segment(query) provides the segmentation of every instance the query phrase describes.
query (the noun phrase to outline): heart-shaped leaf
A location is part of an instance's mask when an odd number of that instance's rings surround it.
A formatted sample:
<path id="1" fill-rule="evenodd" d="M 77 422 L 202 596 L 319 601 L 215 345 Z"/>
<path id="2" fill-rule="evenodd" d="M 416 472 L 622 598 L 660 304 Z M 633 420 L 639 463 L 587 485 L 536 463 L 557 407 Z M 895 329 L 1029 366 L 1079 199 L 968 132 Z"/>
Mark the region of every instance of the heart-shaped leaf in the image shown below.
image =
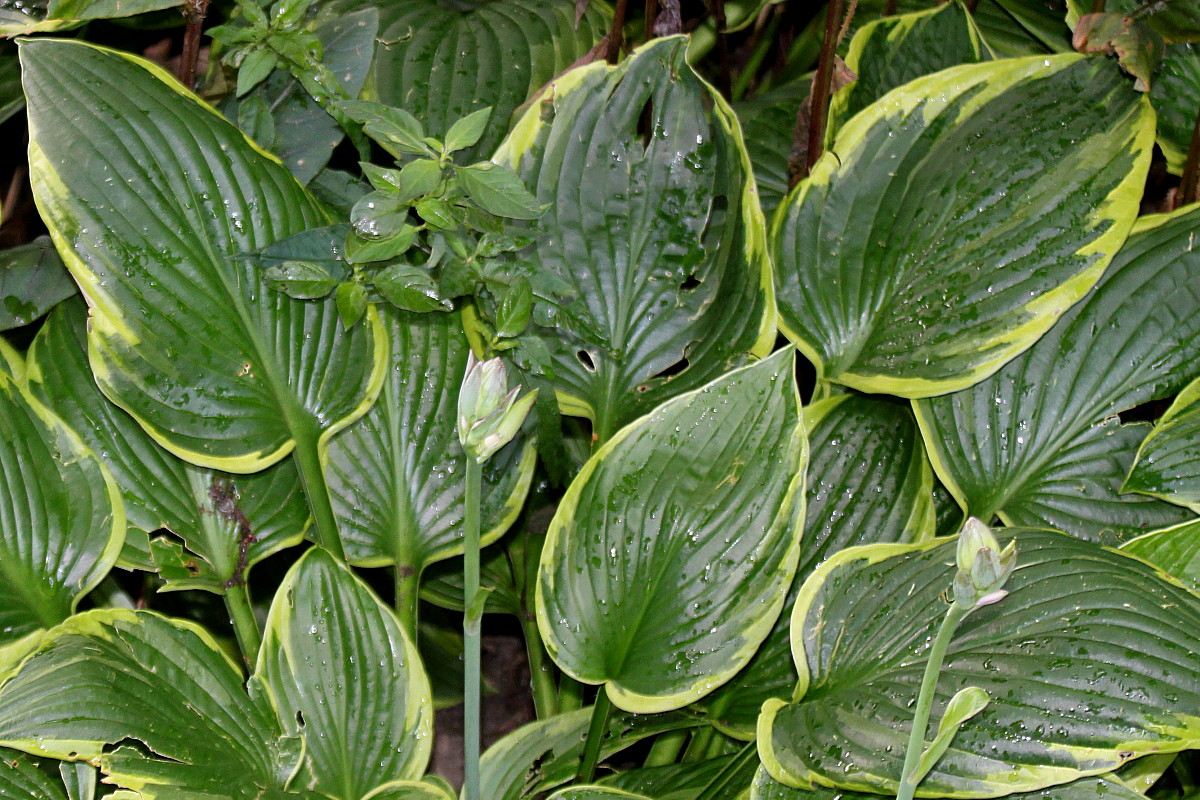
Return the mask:
<path id="1" fill-rule="evenodd" d="M 1175 44 L 1167 47 L 1163 60 L 1151 86 L 1150 95 L 1157 117 L 1157 141 L 1167 161 L 1168 169 L 1175 174 L 1182 174 L 1196 121 L 1198 100 L 1200 96 L 1200 45 L 1186 44 Z"/>
<path id="2" fill-rule="evenodd" d="M 484 107 L 493 108 L 480 140 L 456 156 L 464 163 L 487 158 L 503 138 L 513 112 L 535 91 L 586 54 L 608 32 L 610 12 L 604 3 L 594 1 L 577 24 L 573 0 L 482 0 L 451 4 L 428 0 L 407 0 L 378 4 L 364 0 L 348 0 L 332 7 L 328 14 L 340 14 L 346 9 L 379 6 L 380 26 L 372 82 L 378 101 L 410 111 L 433 136 L 443 137 L 455 122 Z"/>
<path id="3" fill-rule="evenodd" d="M 248 698 L 238 670 L 208 633 L 194 623 L 170 620 L 154 612 L 100 608 L 74 616 L 52 630 L 0 692 L 0 744 L 59 759 L 86 759 L 99 766 L 110 782 L 141 792 L 144 797 L 227 795 L 231 787 L 281 790 L 299 763 L 300 740 L 282 737 L 269 702 L 262 694 Z"/>
<path id="4" fill-rule="evenodd" d="M 803 410 L 811 454 L 807 471 L 806 513 L 800 563 L 780 617 L 746 669 L 712 696 L 708 706 L 715 725 L 734 736 L 751 739 L 761 706 L 768 698 L 789 698 L 798 678 L 790 654 L 790 614 L 801 585 L 818 564 L 847 547 L 865 544 L 920 541 L 932 536 L 932 473 L 911 411 L 893 400 L 857 395 L 843 395 L 817 402 Z"/>
<path id="5" fill-rule="evenodd" d="M 73 612 L 78 601 L 108 573 L 120 553 L 125 531 L 125 518 L 120 493 L 110 474 L 76 435 L 16 383 L 9 373 L 0 367 L 0 496 L 4 498 L 0 511 L 0 643 L 0 677 L 29 646 L 40 631 L 60 623 Z M 0 341 L 0 356 L 11 364 L 19 364 L 20 358 L 8 345 Z"/>
<path id="6" fill-rule="evenodd" d="M 937 474 L 968 513 L 985 520 L 997 514 L 1008 524 L 1051 527 L 1081 536 L 1102 536 L 1109 542 L 1178 523 L 1191 516 L 1186 511 L 1146 497 L 1118 493 L 1148 426 L 1118 424 L 1117 414 L 1145 402 L 1172 396 L 1200 371 L 1200 290 L 1192 277 L 1200 265 L 1200 252 L 1191 252 L 1200 210 L 1187 208 L 1174 214 L 1144 218 L 1090 296 L 1067 314 L 1036 345 L 986 381 L 956 394 L 916 402 L 916 411 Z"/>
<path id="7" fill-rule="evenodd" d="M 339 563 L 321 548 L 312 548 L 294 565 L 278 589 L 270 612 L 256 673 L 270 689 L 282 728 L 304 736 L 309 769 L 315 780 L 311 787 L 339 800 L 355 800 L 394 780 L 415 780 L 424 774 L 432 746 L 432 708 L 430 687 L 416 649 L 396 617 L 347 566 Z"/>
<path id="8" fill-rule="evenodd" d="M 1082 539 L 1055 532 L 1013 528 L 1000 538 L 1016 538 L 1017 566 L 1005 585 L 1007 598 L 975 611 L 955 632 L 936 684 L 933 719 L 939 719 L 951 697 L 964 686 L 977 686 L 990 696 L 988 707 L 962 725 L 945 754 L 918 788 L 927 797 L 990 797 L 1017 791 L 1031 791 L 1110 771 L 1140 754 L 1184 751 L 1200 742 L 1200 599 L 1141 561 Z M 802 589 L 793 614 L 793 648 L 800 675 L 795 702 L 768 701 L 759 722 L 759 753 L 774 778 L 798 787 L 824 786 L 869 792 L 896 792 L 918 689 L 931 643 L 948 607 L 940 595 L 950 587 L 955 569 L 954 539 L 915 545 L 871 545 L 841 552 L 816 570 Z"/>
<path id="9" fill-rule="evenodd" d="M 867 391 L 922 397 L 958 390 L 980 381 L 1030 345 L 1096 282 L 1124 239 L 1136 215 L 1152 145 L 1154 115 L 1147 102 L 1106 59 L 1067 55 L 967 65 L 921 78 L 891 92 L 844 126 L 829 151 L 776 215 L 772 231 L 782 329 L 817 366 L 823 378 Z"/>
<path id="10" fill-rule="evenodd" d="M 653 39 L 616 67 L 596 62 L 560 77 L 544 100 L 529 109 L 494 156 L 496 161 L 512 167 L 547 209 L 539 220 L 534 249 L 510 257 L 535 261 L 533 282 L 548 274 L 570 296 L 530 328 L 549 348 L 553 385 L 564 413 L 588 417 L 601 444 L 622 426 L 671 397 L 704 384 L 746 359 L 746 353 L 766 354 L 774 340 L 769 264 L 750 164 L 733 111 L 686 63 L 686 38 Z"/>
<path id="11" fill-rule="evenodd" d="M 354 564 L 374 566 L 393 565 L 415 581 L 429 564 L 463 552 L 462 503 L 464 488 L 463 454 L 456 428 L 458 394 L 470 351 L 457 314 L 415 314 L 387 308 L 381 311 L 390 333 L 392 369 L 388 371 L 380 400 L 363 419 L 332 440 L 328 453 L 326 473 L 347 556 Z M 481 513 L 485 545 L 499 538 L 517 517 L 532 479 L 534 456 L 532 443 L 523 440 L 503 449 L 485 466 Z"/>
<path id="12" fill-rule="evenodd" d="M 29 349 L 27 379 L 31 392 L 67 422 L 113 474 L 124 498 L 128 525 L 142 535 L 127 538 L 146 546 L 146 535 L 165 527 L 183 539 L 191 553 L 207 562 L 213 570 L 206 579 L 168 582 L 171 588 L 203 588 L 221 593 L 229 580 L 244 579 L 249 568 L 267 556 L 301 541 L 308 516 L 295 467 L 289 462 L 280 463 L 261 473 L 237 476 L 193 466 L 164 451 L 134 420 L 100 394 L 87 362 L 84 310 L 80 301 L 68 301 L 54 310 Z M 130 552 L 128 544 L 121 560 L 149 569 L 155 568 L 149 553 Z M 233 508 L 216 507 L 220 498 L 233 501 Z M 249 529 L 249 538 L 240 523 L 244 520 Z"/>
<path id="13" fill-rule="evenodd" d="M 78 41 L 24 40 L 21 52 L 30 119 L 31 180 L 45 222 L 92 309 L 89 342 L 92 368 L 103 391 L 172 452 L 202 466 L 246 473 L 267 467 L 298 446 L 309 463 L 315 462 L 318 443 L 366 411 L 382 381 L 386 350 L 383 330 L 372 313 L 370 325 L 344 330 L 332 302 L 301 302 L 269 289 L 257 267 L 233 257 L 328 221 L 325 213 L 280 164 L 254 147 L 239 131 L 154 66 L 139 59 Z M 71 76 L 88 75 L 86 86 Z"/>
<path id="14" fill-rule="evenodd" d="M 1195 380 L 1181 392 L 1140 445 L 1136 458 L 1122 487 L 1124 491 L 1133 491 L 1185 506 L 1195 512 L 1200 513 L 1200 387 L 1200 380 Z"/>
<path id="15" fill-rule="evenodd" d="M 855 33 L 845 59 L 846 67 L 857 77 L 835 94 L 830 102 L 828 135 L 832 136 L 847 120 L 892 90 L 914 79 L 951 67 L 985 60 L 986 49 L 966 7 L 958 3 L 944 3 L 924 11 L 884 17 L 866 24 Z"/>
<path id="16" fill-rule="evenodd" d="M 552 521 L 542 554 L 536 600 L 539 627 L 550 656 L 572 677 L 588 684 L 603 684 L 618 707 L 638 713 L 673 710 L 701 698 L 734 675 L 751 658 L 777 618 L 796 567 L 804 508 L 803 479 L 807 451 L 794 379 L 794 351 L 788 348 L 754 365 L 736 370 L 700 389 L 674 399 L 619 432 L 589 460 L 571 484 Z"/>

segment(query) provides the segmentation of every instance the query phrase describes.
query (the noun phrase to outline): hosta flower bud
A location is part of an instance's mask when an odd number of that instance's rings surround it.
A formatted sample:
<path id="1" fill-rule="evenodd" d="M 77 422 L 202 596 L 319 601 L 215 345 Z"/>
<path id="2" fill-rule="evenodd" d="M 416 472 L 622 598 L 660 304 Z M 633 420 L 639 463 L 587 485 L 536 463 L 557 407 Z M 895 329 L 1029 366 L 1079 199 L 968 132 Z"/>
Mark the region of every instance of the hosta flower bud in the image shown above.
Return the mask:
<path id="1" fill-rule="evenodd" d="M 468 455 L 481 463 L 512 440 L 523 423 L 537 396 L 536 390 L 517 400 L 519 386 L 508 391 L 505 367 L 500 357 L 479 363 L 472 352 L 469 356 L 467 368 L 460 390 L 457 423 L 460 442 Z"/>
<path id="2" fill-rule="evenodd" d="M 1011 541 L 1002 552 L 990 528 L 977 519 L 973 517 L 968 519 L 959 537 L 956 554 L 957 570 L 953 587 L 955 602 L 972 609 L 998 602 L 1008 594 L 1003 588 L 1014 568 L 1016 560 L 1015 541 Z"/>

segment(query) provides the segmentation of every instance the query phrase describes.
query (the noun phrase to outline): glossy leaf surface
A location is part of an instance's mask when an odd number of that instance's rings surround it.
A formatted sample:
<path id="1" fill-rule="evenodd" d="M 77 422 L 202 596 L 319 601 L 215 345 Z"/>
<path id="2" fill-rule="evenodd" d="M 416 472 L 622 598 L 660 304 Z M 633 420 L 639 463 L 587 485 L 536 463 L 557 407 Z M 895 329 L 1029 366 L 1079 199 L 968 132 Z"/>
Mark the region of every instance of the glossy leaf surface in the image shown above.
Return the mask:
<path id="1" fill-rule="evenodd" d="M 713 696 L 710 712 L 721 728 L 746 739 L 753 734 L 760 707 L 769 698 L 789 698 L 798 677 L 790 656 L 790 616 L 798 591 L 810 573 L 822 562 L 847 547 L 866 544 L 919 541 L 932 535 L 932 475 L 912 413 L 895 401 L 844 394 L 806 407 L 804 417 L 809 439 L 810 459 L 807 472 L 806 511 L 800 563 L 781 615 L 746 669 Z"/>
<path id="2" fill-rule="evenodd" d="M 390 335 L 391 365 L 379 400 L 363 419 L 332 440 L 328 453 L 326 473 L 347 556 L 355 564 L 376 566 L 394 564 L 419 574 L 429 564 L 462 552 L 462 500 L 465 486 L 464 457 L 456 429 L 458 395 L 470 351 L 457 314 L 416 314 L 390 309 L 380 310 Z M 483 543 L 488 544 L 501 536 L 518 514 L 533 475 L 534 453 L 530 442 L 520 441 L 496 454 L 485 467 L 482 501 Z"/>
<path id="3" fill-rule="evenodd" d="M 1200 95 L 1200 45 L 1188 44 L 1176 44 L 1167 46 L 1163 60 L 1151 86 L 1151 99 L 1157 115 L 1157 141 L 1167 161 L 1168 169 L 1175 174 L 1182 174 L 1196 119 L 1196 108 Z"/>
<path id="4" fill-rule="evenodd" d="M 538 222 L 539 235 L 530 251 L 538 272 L 547 273 L 570 287 L 571 298 L 562 302 L 553 320 L 536 320 L 532 330 L 549 348 L 554 384 L 563 413 L 591 418 L 600 441 L 670 397 L 704 384 L 746 359 L 748 351 L 763 355 L 774 342 L 769 266 L 750 164 L 732 111 L 687 65 L 685 38 L 654 39 L 616 67 L 597 62 L 562 75 L 544 99 L 527 111 L 494 158 L 514 169 L 547 210 Z"/>
<path id="5" fill-rule="evenodd" d="M 33 761 L 23 754 L 10 750 L 0 749 L 0 800 L 68 800 L 64 788 L 46 775 Z"/>
<path id="6" fill-rule="evenodd" d="M 33 242 L 0 252 L 0 331 L 28 324 L 43 315 L 51 308 L 77 291 L 75 286 L 48 238 L 40 237 Z"/>
<path id="7" fill-rule="evenodd" d="M 1192 515 L 1157 500 L 1118 492 L 1138 446 L 1149 430 L 1145 424 L 1120 425 L 1116 413 L 1181 391 L 1188 377 L 1200 371 L 1200 291 L 1192 277 L 1200 259 L 1191 249 L 1200 210 L 1182 210 L 1172 215 L 1144 219 L 1096 288 L 1032 348 L 989 379 L 965 391 L 916 403 L 917 413 L 937 474 L 969 514 L 988 520 L 996 513 L 1008 524 L 1050 527 L 1111 542 L 1180 522 Z"/>
<path id="8" fill-rule="evenodd" d="M 308 447 L 366 411 L 381 380 L 386 344 L 377 321 L 345 331 L 331 302 L 300 302 L 267 288 L 257 268 L 232 257 L 326 222 L 325 213 L 278 162 L 264 155 L 219 115 L 195 100 L 158 68 L 133 57 L 76 42 L 31 39 L 21 44 L 24 82 L 29 101 L 33 190 L 52 236 L 93 310 L 89 342 L 92 367 L 105 394 L 132 414 L 164 446 L 195 464 L 240 472 L 258 471 L 285 456 L 300 435 Z"/>
<path id="9" fill-rule="evenodd" d="M 88 366 L 83 303 L 72 301 L 57 307 L 40 331 L 29 351 L 28 383 L 31 391 L 69 424 L 112 473 L 123 495 L 128 526 L 141 532 L 140 540 L 145 547 L 147 535 L 165 527 L 183 539 L 190 551 L 209 563 L 214 571 L 207 578 L 175 581 L 173 588 L 202 588 L 222 592 L 225 583 L 267 556 L 301 540 L 309 516 L 295 467 L 289 462 L 280 463 L 263 472 L 237 476 L 193 466 L 164 451 L 132 418 L 102 395 Z M 239 563 L 241 532 L 238 513 L 244 516 L 254 540 L 247 545 L 244 563 Z M 150 557 L 150 553 L 130 552 L 128 544 L 121 560 L 152 569 L 137 559 Z M 215 507 L 221 496 L 233 500 L 235 510 L 222 513 Z"/>
<path id="10" fill-rule="evenodd" d="M 1033 792 L 1018 792 L 1006 796 L 1013 800 L 1137 800 L 1145 797 L 1113 778 L 1082 778 L 1071 783 Z M 877 800 L 879 795 L 819 787 L 808 789 L 793 788 L 774 780 L 764 768 L 760 768 L 752 785 L 749 800 L 839 800 Z"/>
<path id="11" fill-rule="evenodd" d="M 591 2 L 577 25 L 575 4 L 569 0 L 491 0 L 451 4 L 428 0 L 404 0 L 379 5 L 380 31 L 371 84 L 380 101 L 412 112 L 432 136 L 442 137 L 454 122 L 481 108 L 490 106 L 493 111 L 480 141 L 460 154 L 463 164 L 487 158 L 502 139 L 514 111 L 540 87 L 585 55 L 608 30 L 610 13 L 602 2 Z M 360 0 L 350 0 L 338 8 L 371 7 Z"/>
<path id="12" fill-rule="evenodd" d="M 976 610 L 956 630 L 937 681 L 932 718 L 937 720 L 954 693 L 967 686 L 980 687 L 992 698 L 986 709 L 963 724 L 947 751 L 917 790 L 926 797 L 983 797 L 1042 788 L 1109 771 L 1140 755 L 1189 749 L 1200 739 L 1200 697 L 1197 693 L 1200 599 L 1142 562 L 1096 544 L 1056 532 L 1012 528 L 1001 538 L 1017 537 L 1017 567 L 1005 585 L 1010 593 L 1002 601 Z M 802 589 L 793 614 L 793 648 L 800 674 L 796 702 L 769 701 L 760 720 L 759 753 L 775 779 L 800 787 L 817 785 L 871 792 L 896 791 L 915 699 L 929 648 L 947 607 L 940 595 L 950 587 L 955 569 L 954 539 L 918 545 L 875 545 L 844 551 L 817 570 Z"/>
<path id="13" fill-rule="evenodd" d="M 794 380 L 794 352 L 789 347 L 754 365 L 736 370 L 700 389 L 674 399 L 621 431 L 592 457 L 572 483 L 552 520 L 542 555 L 537 592 L 537 621 L 549 653 L 564 671 L 584 683 L 604 684 L 616 706 L 641 713 L 679 708 L 711 692 L 745 665 L 774 623 L 795 570 L 804 509 L 803 480 L 807 452 Z"/>
<path id="14" fill-rule="evenodd" d="M 562 789 L 549 796 L 548 800 L 651 800 L 644 795 L 634 794 L 618 789 L 595 785 L 580 785 Z"/>
<path id="15" fill-rule="evenodd" d="M 1152 145 L 1153 115 L 1148 104 L 1105 59 L 1068 55 L 961 66 L 913 81 L 885 96 L 841 129 L 832 147 L 776 217 L 772 232 L 782 329 L 817 366 L 823 378 L 868 391 L 920 397 L 954 391 L 978 382 L 1028 347 L 1095 283 L 1125 237 L 1135 216 Z"/>
<path id="16" fill-rule="evenodd" d="M 279 789 L 295 769 L 300 753 L 300 741 L 283 739 L 266 698 L 248 699 L 239 672 L 210 636 L 192 623 L 174 621 L 153 613 L 104 608 L 77 615 L 54 629 L 0 692 L 0 744 L 55 758 L 83 758 L 97 763 L 111 782 L 141 792 L 145 798 L 219 795 L 231 786 Z M 135 738 L 142 747 L 126 744 Z"/>
<path id="17" fill-rule="evenodd" d="M 1200 514 L 1200 381 L 1194 381 L 1181 392 L 1140 445 L 1136 458 L 1122 487 L 1124 491 L 1130 491 L 1155 497 L 1184 506 Z"/>
<path id="18" fill-rule="evenodd" d="M 0 676 L 16 653 L 5 653 L 6 646 L 67 619 L 78 601 L 108 573 L 120 551 L 126 530 L 120 493 L 108 472 L 72 431 L 25 392 L 4 369 L 0 368 L 0 497 L 0 645 Z M 0 352 L 11 364 L 20 358 L 0 341 Z"/>
<path id="19" fill-rule="evenodd" d="M 1153 564 L 1194 591 L 1200 594 L 1200 522 L 1189 522 L 1137 537 L 1123 544 L 1120 549 Z"/>
<path id="20" fill-rule="evenodd" d="M 861 27 L 852 39 L 845 60 L 846 66 L 857 78 L 833 96 L 829 112 L 829 133 L 834 133 L 850 118 L 892 90 L 914 79 L 951 67 L 985 60 L 985 47 L 965 7 L 957 2 L 949 2 L 924 11 L 884 17 Z"/>
<path id="21" fill-rule="evenodd" d="M 350 569 L 319 548 L 312 548 L 293 566 L 275 595 L 256 672 L 272 692 L 281 727 L 305 738 L 307 760 L 319 791 L 342 800 L 357 800 L 378 787 L 395 780 L 415 780 L 423 775 L 432 749 L 432 707 L 429 684 L 417 652 L 395 616 Z"/>

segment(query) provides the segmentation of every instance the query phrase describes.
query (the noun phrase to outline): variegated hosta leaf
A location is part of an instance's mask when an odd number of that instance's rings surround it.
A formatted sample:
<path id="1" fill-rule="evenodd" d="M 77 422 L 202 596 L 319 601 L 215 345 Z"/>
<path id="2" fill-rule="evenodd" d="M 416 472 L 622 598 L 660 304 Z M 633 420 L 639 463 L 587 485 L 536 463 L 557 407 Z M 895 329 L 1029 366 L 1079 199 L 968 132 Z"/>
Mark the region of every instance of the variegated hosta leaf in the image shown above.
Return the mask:
<path id="1" fill-rule="evenodd" d="M 26 755 L 12 750 L 0 749 L 0 800 L 68 800 L 61 783 L 53 780 Z"/>
<path id="2" fill-rule="evenodd" d="M 639 713 L 677 709 L 706 695 L 733 676 L 751 658 L 777 618 L 797 564 L 804 508 L 803 483 L 807 453 L 794 377 L 794 351 L 788 348 L 754 365 L 736 370 L 700 389 L 675 398 L 619 432 L 591 458 L 571 484 L 552 521 L 542 554 L 536 598 L 538 622 L 548 652 L 565 672 L 581 682 L 605 685 L 610 699 L 622 709 Z"/>
<path id="3" fill-rule="evenodd" d="M 416 649 L 393 612 L 349 569 L 320 548 L 312 548 L 291 569 L 275 595 L 256 672 L 270 689 L 282 728 L 304 738 L 313 787 L 338 800 L 356 800 L 391 781 L 419 779 L 429 760 L 432 742 L 432 705 L 429 684 Z"/>
<path id="4" fill-rule="evenodd" d="M 47 32 L 76 28 L 90 20 L 121 18 L 169 8 L 180 5 L 180 0 L 30 0 L 26 2 L 6 2 L 0 5 L 0 36 L 7 37 L 38 32 Z"/>
<path id="5" fill-rule="evenodd" d="M 564 413 L 590 418 L 599 441 L 672 396 L 704 384 L 745 360 L 747 353 L 765 354 L 775 339 L 769 263 L 751 168 L 736 120 L 728 106 L 686 63 L 686 38 L 654 39 L 616 66 L 596 62 L 563 75 L 544 98 L 528 110 L 495 155 L 495 161 L 513 167 L 547 209 L 537 224 L 536 244 L 518 257 L 533 259 L 536 270 L 571 289 L 553 319 L 536 319 L 532 329 L 549 347 L 554 386 Z"/>
<path id="6" fill-rule="evenodd" d="M 1010 800 L 1144 800 L 1144 796 L 1112 778 L 1082 778 L 1071 783 L 1033 792 L 1024 793 L 1020 792 L 1007 795 Z M 815 787 L 811 789 L 800 789 L 788 786 L 773 779 L 765 768 L 760 767 L 752 785 L 749 800 L 878 800 L 879 795 L 845 791 L 823 787 Z"/>
<path id="7" fill-rule="evenodd" d="M 450 787 L 427 781 L 396 781 L 381 786 L 364 796 L 361 800 L 456 800 L 456 796 Z"/>
<path id="8" fill-rule="evenodd" d="M 1151 85 L 1150 97 L 1157 116 L 1157 141 L 1166 158 L 1169 170 L 1175 174 L 1182 174 L 1197 116 L 1197 109 L 1200 104 L 1200 45 L 1186 44 L 1168 45 L 1161 65 Z"/>
<path id="9" fill-rule="evenodd" d="M 489 747 L 481 759 L 481 797 L 491 800 L 523 800 L 562 785 L 573 779 L 580 763 L 591 717 L 591 709 L 577 709 L 526 724 Z M 700 721 L 680 711 L 660 715 L 612 714 L 603 735 L 600 752 L 602 760 L 650 736 L 697 726 Z"/>
<path id="10" fill-rule="evenodd" d="M 933 535 L 932 475 L 917 426 L 909 410 L 894 400 L 854 395 L 844 395 L 820 401 L 805 409 L 804 417 L 809 439 L 810 459 L 807 474 L 806 513 L 800 563 L 780 617 L 747 667 L 708 701 L 710 714 L 720 728 L 745 739 L 752 736 L 760 708 L 770 698 L 790 698 L 798 676 L 790 657 L 790 617 L 797 593 L 807 576 L 822 562 L 847 547 L 865 544 L 920 541 Z"/>
<path id="11" fill-rule="evenodd" d="M 966 686 L 980 687 L 991 697 L 986 709 L 963 724 L 946 753 L 918 789 L 921 796 L 968 798 L 1035 790 L 1110 771 L 1139 755 L 1182 751 L 1200 742 L 1200 598 L 1137 559 L 1070 535 L 1031 529 L 1010 529 L 1001 538 L 1016 537 L 1017 566 L 1005 585 L 1009 596 L 968 616 L 953 636 L 936 686 L 932 718 L 938 720 L 953 694 Z M 895 793 L 912 722 L 913 706 L 934 634 L 947 610 L 942 593 L 950 588 L 955 568 L 954 539 L 915 545 L 871 545 L 844 551 L 821 566 L 802 587 L 793 616 L 793 650 L 800 673 L 795 702 L 769 701 L 759 722 L 759 753 L 774 778 L 800 788 L 817 785 L 867 792 Z"/>
<path id="12" fill-rule="evenodd" d="M 735 104 L 734 109 L 744 135 L 746 149 L 752 165 L 762 210 L 769 219 L 788 192 L 788 164 L 793 144 L 797 113 L 810 92 L 812 77 L 810 73 L 751 100 Z"/>
<path id="13" fill-rule="evenodd" d="M 1200 514 L 1200 378 L 1190 384 L 1180 393 L 1141 444 L 1122 489 L 1159 498 L 1188 508 Z"/>
<path id="14" fill-rule="evenodd" d="M 883 17 L 859 28 L 852 39 L 844 62 L 857 79 L 836 93 L 831 100 L 827 135 L 832 137 L 847 120 L 892 90 L 914 79 L 951 67 L 985 60 L 987 53 L 978 31 L 965 7 L 957 2 L 949 2 L 918 12 Z"/>
<path id="15" fill-rule="evenodd" d="M 1174 395 L 1200 370 L 1200 291 L 1193 277 L 1200 264 L 1200 252 L 1191 252 L 1200 210 L 1188 208 L 1174 214 L 1144 218 L 1090 296 L 1068 313 L 1033 347 L 989 379 L 964 391 L 914 404 L 936 472 L 968 513 L 986 520 L 997 514 L 1008 524 L 1052 527 L 1082 536 L 1099 536 L 1110 542 L 1181 522 L 1192 514 L 1148 497 L 1118 493 L 1147 425 L 1120 425 L 1116 415 L 1141 403 Z"/>
<path id="16" fill-rule="evenodd" d="M 782 327 L 827 379 L 868 391 L 923 398 L 976 384 L 1030 345 L 1094 284 L 1122 243 L 1135 217 L 1152 146 L 1153 110 L 1106 58 L 1065 55 L 966 65 L 921 78 L 891 92 L 845 125 L 827 153 L 776 216 L 772 232 Z"/>
<path id="17" fill-rule="evenodd" d="M 348 331 L 341 326 L 333 302 L 299 302 L 268 288 L 257 268 L 233 257 L 328 221 L 325 213 L 280 163 L 260 152 L 231 125 L 158 68 L 134 57 L 79 42 L 38 39 L 21 43 L 25 90 L 29 99 L 31 180 L 44 221 L 91 307 L 89 345 L 92 368 L 103 391 L 172 452 L 202 466 L 240 472 L 257 471 L 279 460 L 298 444 L 311 461 L 319 441 L 366 411 L 382 380 L 387 345 L 376 317 Z"/>
<path id="18" fill-rule="evenodd" d="M 14 661 L 32 645 L 39 631 L 58 624 L 73 612 L 78 601 L 107 574 L 119 555 L 126 530 L 120 493 L 110 474 L 78 437 L 22 388 L 0 367 L 0 610 L 0 681 Z M 1 341 L 0 356 L 11 365 L 19 366 L 19 356 Z"/>
<path id="19" fill-rule="evenodd" d="M 130 416 L 103 397 L 88 366 L 83 303 L 72 299 L 54 310 L 30 347 L 27 380 L 31 392 L 66 421 L 112 473 L 124 497 L 128 526 L 141 535 L 127 537 L 146 546 L 146 535 L 165 527 L 183 539 L 190 551 L 208 563 L 212 571 L 201 578 L 168 582 L 168 588 L 203 588 L 222 593 L 225 583 L 267 556 L 301 540 L 308 515 L 295 467 L 289 462 L 280 463 L 261 473 L 237 476 L 194 466 L 164 451 Z M 145 569 L 155 568 L 150 552 L 131 552 L 128 543 L 122 560 Z M 240 553 L 242 534 L 238 513 L 243 514 L 254 539 L 246 545 L 244 562 Z M 219 494 L 233 499 L 237 513 L 221 513 L 215 507 Z"/>
<path id="20" fill-rule="evenodd" d="M 651 800 L 644 795 L 635 794 L 618 789 L 595 785 L 578 785 L 559 790 L 549 796 L 548 800 Z"/>
<path id="21" fill-rule="evenodd" d="M 100 608 L 74 616 L 49 632 L 38 648 L 0 691 L 0 745 L 61 759 L 86 759 L 99 766 L 109 782 L 141 792 L 144 798 L 225 796 L 235 786 L 252 798 L 265 789 L 281 790 L 298 765 L 302 745 L 298 739 L 282 737 L 269 701 L 259 693 L 248 698 L 239 671 L 206 631 L 189 622 L 171 620 L 153 612 Z"/>
<path id="22" fill-rule="evenodd" d="M 364 418 L 330 441 L 326 473 L 347 556 L 354 563 L 373 566 L 392 565 L 419 575 L 427 565 L 462 552 L 463 454 L 456 428 L 458 394 L 470 352 L 458 315 L 412 313 L 390 309 L 381 311 L 391 338 L 391 363 L 380 398 Z M 481 513 L 485 545 L 500 537 L 519 513 L 532 478 L 535 458 L 532 443 L 522 440 L 499 452 L 485 466 Z"/>
<path id="23" fill-rule="evenodd" d="M 486 106 L 493 109 L 481 141 L 461 153 L 463 161 L 486 159 L 507 132 L 512 114 L 531 94 L 586 54 L 609 30 L 611 13 L 601 0 L 592 0 L 576 24 L 576 4 L 570 0 L 471 0 L 451 4 L 430 0 L 396 0 L 382 4 L 361 0 L 346 0 L 331 7 L 331 13 L 341 14 L 346 9 L 379 7 L 380 25 L 371 88 L 379 101 L 403 108 L 416 116 L 430 134 L 441 138 L 455 121 Z"/>
<path id="24" fill-rule="evenodd" d="M 1155 565 L 1174 578 L 1200 594 L 1200 521 L 1193 521 L 1143 535 L 1124 543 L 1120 549 Z"/>

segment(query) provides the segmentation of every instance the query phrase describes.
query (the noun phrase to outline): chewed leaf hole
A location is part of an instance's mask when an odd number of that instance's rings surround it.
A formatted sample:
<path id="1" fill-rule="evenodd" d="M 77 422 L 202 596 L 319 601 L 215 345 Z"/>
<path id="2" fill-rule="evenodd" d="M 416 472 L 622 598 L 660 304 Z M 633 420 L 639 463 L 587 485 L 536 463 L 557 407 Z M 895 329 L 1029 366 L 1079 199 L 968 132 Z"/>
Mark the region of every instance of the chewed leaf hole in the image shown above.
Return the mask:
<path id="1" fill-rule="evenodd" d="M 680 291 L 690 291 L 700 286 L 702 281 L 693 274 L 689 274 L 680 285 Z"/>
<path id="2" fill-rule="evenodd" d="M 299 728 L 305 728 L 305 722 L 302 710 L 297 710 L 295 715 L 297 724 Z"/>
<path id="3" fill-rule="evenodd" d="M 689 360 L 685 357 L 656 374 L 654 378 L 658 379 L 669 378 L 680 374 L 690 366 Z"/>
<path id="4" fill-rule="evenodd" d="M 649 147 L 654 131 L 653 100 L 648 98 L 638 118 L 637 132 L 644 148 Z"/>
<path id="5" fill-rule="evenodd" d="M 590 353 L 584 350 L 579 350 L 576 354 L 577 358 L 583 367 L 590 372 L 596 372 L 596 364 Z"/>

